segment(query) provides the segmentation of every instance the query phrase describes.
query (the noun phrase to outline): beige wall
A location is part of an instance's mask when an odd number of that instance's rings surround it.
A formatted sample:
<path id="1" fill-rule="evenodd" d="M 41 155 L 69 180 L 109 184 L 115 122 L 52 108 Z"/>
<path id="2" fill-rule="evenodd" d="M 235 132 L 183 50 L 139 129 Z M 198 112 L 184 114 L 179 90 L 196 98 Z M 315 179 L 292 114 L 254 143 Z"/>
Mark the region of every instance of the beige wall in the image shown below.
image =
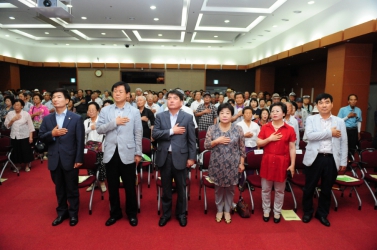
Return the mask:
<path id="1" fill-rule="evenodd" d="M 158 91 L 164 89 L 172 89 L 178 87 L 185 89 L 193 90 L 200 89 L 205 89 L 205 70 L 181 70 L 167 69 L 165 72 L 165 84 L 130 84 L 131 89 L 132 93 L 138 86 L 143 90 L 149 90 Z M 118 69 L 102 69 L 103 73 L 102 77 L 96 77 L 94 74 L 95 69 L 91 68 L 90 69 L 84 68 L 77 68 L 77 82 L 78 88 L 83 89 L 90 89 L 94 90 L 98 89 L 102 91 L 106 89 L 110 90 L 112 85 L 121 79 L 120 70 Z"/>

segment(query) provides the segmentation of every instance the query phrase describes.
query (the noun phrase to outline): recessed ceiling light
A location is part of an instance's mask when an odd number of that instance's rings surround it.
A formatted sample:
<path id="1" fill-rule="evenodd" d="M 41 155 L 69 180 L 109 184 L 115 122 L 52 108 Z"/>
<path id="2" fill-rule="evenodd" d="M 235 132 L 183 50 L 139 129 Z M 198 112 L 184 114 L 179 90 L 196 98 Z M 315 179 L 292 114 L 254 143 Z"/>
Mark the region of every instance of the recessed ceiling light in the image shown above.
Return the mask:
<path id="1" fill-rule="evenodd" d="M 135 17 L 130 17 L 129 20 L 134 21 L 135 19 Z"/>
<path id="2" fill-rule="evenodd" d="M 154 21 L 159 21 L 159 18 L 154 18 Z"/>
<path id="3" fill-rule="evenodd" d="M 70 8 L 74 7 L 70 4 L 65 5 Z"/>
<path id="4" fill-rule="evenodd" d="M 152 6 L 154 5 L 150 6 L 150 9 L 154 10 L 155 8 L 156 10 L 156 6 Z"/>
<path id="5" fill-rule="evenodd" d="M 271 26 L 275 28 L 279 26 L 276 25 Z"/>
<path id="6" fill-rule="evenodd" d="M 9 35 L 4 35 L 7 37 L 9 37 Z"/>
<path id="7" fill-rule="evenodd" d="M 294 13 L 298 14 L 302 12 L 302 11 L 297 10 L 292 12 L 294 12 Z"/>
<path id="8" fill-rule="evenodd" d="M 158 34 L 158 36 L 162 36 L 162 34 Z"/>
<path id="9" fill-rule="evenodd" d="M 315 3 L 315 1 L 309 1 L 308 4 L 310 4 L 310 5 Z"/>
<path id="10" fill-rule="evenodd" d="M 48 35 L 49 33 L 50 32 L 46 32 L 44 33 Z"/>
<path id="11" fill-rule="evenodd" d="M 289 19 L 282 19 L 282 21 L 289 21 Z"/>
<path id="12" fill-rule="evenodd" d="M 216 35 L 213 37 L 217 38 L 219 36 Z"/>
<path id="13" fill-rule="evenodd" d="M 223 21 L 226 23 L 227 23 L 231 22 L 228 20 Z"/>
<path id="14" fill-rule="evenodd" d="M 65 44 L 68 46 L 70 44 Z"/>
<path id="15" fill-rule="evenodd" d="M 81 17 L 81 19 L 86 20 L 88 18 L 86 17 Z"/>
<path id="16" fill-rule="evenodd" d="M 16 18 L 14 17 L 13 18 L 12 16 L 8 18 L 14 20 Z"/>
<path id="17" fill-rule="evenodd" d="M 106 35 L 106 33 L 101 33 L 101 35 Z"/>

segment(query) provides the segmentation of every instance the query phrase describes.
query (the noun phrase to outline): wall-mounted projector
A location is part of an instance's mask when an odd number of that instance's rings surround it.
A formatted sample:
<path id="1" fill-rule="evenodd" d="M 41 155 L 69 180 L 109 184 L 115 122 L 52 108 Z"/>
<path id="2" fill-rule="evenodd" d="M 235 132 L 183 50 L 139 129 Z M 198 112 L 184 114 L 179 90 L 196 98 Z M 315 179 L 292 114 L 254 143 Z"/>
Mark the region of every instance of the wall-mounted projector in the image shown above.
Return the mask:
<path id="1" fill-rule="evenodd" d="M 38 0 L 37 3 L 37 8 L 32 8 L 42 15 L 47 17 L 54 18 L 70 18 L 74 17 L 70 14 L 68 7 L 60 1 L 58 0 Z"/>

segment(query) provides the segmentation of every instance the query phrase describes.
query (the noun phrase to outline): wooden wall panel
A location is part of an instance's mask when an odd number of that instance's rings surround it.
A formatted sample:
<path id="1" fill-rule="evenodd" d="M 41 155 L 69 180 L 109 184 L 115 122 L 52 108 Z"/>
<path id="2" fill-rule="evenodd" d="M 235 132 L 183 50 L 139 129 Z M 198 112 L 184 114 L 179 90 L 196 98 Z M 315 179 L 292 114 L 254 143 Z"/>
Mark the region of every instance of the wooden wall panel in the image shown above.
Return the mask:
<path id="1" fill-rule="evenodd" d="M 43 65 L 43 67 L 59 67 L 59 62 L 44 62 Z"/>
<path id="2" fill-rule="evenodd" d="M 135 67 L 134 63 L 120 63 L 120 68 L 123 69 L 134 69 Z"/>
<path id="3" fill-rule="evenodd" d="M 13 63 L 17 64 L 17 59 L 16 58 L 4 56 L 4 61 L 6 62 Z"/>
<path id="4" fill-rule="evenodd" d="M 136 69 L 141 69 L 141 68 L 145 69 L 149 69 L 150 68 L 149 63 L 136 63 L 135 66 Z"/>
<path id="5" fill-rule="evenodd" d="M 260 66 L 261 64 L 261 60 L 254 62 L 254 67 Z"/>
<path id="6" fill-rule="evenodd" d="M 41 62 L 29 62 L 29 66 L 38 67 L 43 67 L 43 63 Z"/>
<path id="7" fill-rule="evenodd" d="M 241 70 L 245 70 L 249 68 L 248 65 L 238 65 L 238 68 L 236 69 Z M 223 64 L 223 66 L 224 66 L 224 65 Z"/>
<path id="8" fill-rule="evenodd" d="M 237 65 L 222 65 L 222 69 L 225 70 L 237 70 Z"/>
<path id="9" fill-rule="evenodd" d="M 91 67 L 91 63 L 77 63 L 77 68 L 90 68 Z"/>
<path id="10" fill-rule="evenodd" d="M 29 61 L 25 60 L 18 59 L 17 62 L 19 65 L 23 65 L 28 66 L 29 65 Z"/>
<path id="11" fill-rule="evenodd" d="M 206 69 L 221 69 L 221 65 L 215 65 L 207 64 L 206 67 Z"/>
<path id="12" fill-rule="evenodd" d="M 320 39 L 316 40 L 315 40 L 311 42 L 307 43 L 303 45 L 303 52 L 304 52 L 316 49 L 320 47 Z"/>
<path id="13" fill-rule="evenodd" d="M 291 56 L 299 54 L 303 52 L 303 46 L 300 46 L 293 48 L 288 51 L 289 56 Z"/>
<path id="14" fill-rule="evenodd" d="M 272 62 L 278 60 L 278 55 L 272 55 L 274 56 L 270 56 L 268 59 L 268 62 Z"/>
<path id="15" fill-rule="evenodd" d="M 178 64 L 166 64 L 166 69 L 178 69 L 179 68 Z"/>
<path id="16" fill-rule="evenodd" d="M 346 40 L 359 36 L 370 33 L 374 32 L 376 29 L 376 20 L 373 20 L 354 26 L 344 30 L 344 40 Z"/>
<path id="17" fill-rule="evenodd" d="M 340 31 L 335 33 L 324 37 L 319 40 L 321 40 L 320 45 L 321 46 L 323 47 L 326 46 L 333 44 L 338 43 L 344 40 L 343 38 L 344 32 L 342 31 Z"/>
<path id="18" fill-rule="evenodd" d="M 179 67 L 179 69 L 191 69 L 191 64 L 180 64 Z"/>
<path id="19" fill-rule="evenodd" d="M 92 68 L 105 68 L 105 63 L 92 63 Z"/>
<path id="20" fill-rule="evenodd" d="M 72 62 L 61 62 L 60 65 L 60 67 L 69 68 L 75 68 L 76 67 L 76 63 Z"/>
<path id="21" fill-rule="evenodd" d="M 106 63 L 106 68 L 110 68 L 117 69 L 119 68 L 119 64 L 117 63 Z"/>
<path id="22" fill-rule="evenodd" d="M 151 64 L 151 69 L 165 69 L 165 64 Z"/>
<path id="23" fill-rule="evenodd" d="M 248 69 L 255 67 L 254 64 L 255 63 L 251 63 L 247 65 Z"/>
<path id="24" fill-rule="evenodd" d="M 192 69 L 205 69 L 205 65 L 203 64 L 193 64 L 192 67 Z"/>
<path id="25" fill-rule="evenodd" d="M 268 58 L 263 58 L 265 59 L 260 60 L 260 65 L 262 65 L 268 63 Z"/>
<path id="26" fill-rule="evenodd" d="M 285 58 L 287 58 L 289 55 L 288 51 L 282 51 L 284 52 L 280 52 L 277 56 L 278 56 L 278 60 Z"/>
<path id="27" fill-rule="evenodd" d="M 4 56 L 0 55 L 0 61 L 4 61 Z"/>

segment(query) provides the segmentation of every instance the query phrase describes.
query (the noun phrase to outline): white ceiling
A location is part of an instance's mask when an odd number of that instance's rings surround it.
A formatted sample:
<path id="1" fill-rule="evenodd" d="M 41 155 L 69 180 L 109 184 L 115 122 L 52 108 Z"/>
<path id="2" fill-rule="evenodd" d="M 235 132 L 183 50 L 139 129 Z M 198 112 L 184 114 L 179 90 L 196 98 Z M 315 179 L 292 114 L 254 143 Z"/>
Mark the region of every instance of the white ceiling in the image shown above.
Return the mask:
<path id="1" fill-rule="evenodd" d="M 327 9 L 343 0 L 315 0 L 313 4 L 308 4 L 309 0 L 164 0 L 80 0 L 62 1 L 63 3 L 72 5 L 71 12 L 72 18 L 59 20 L 51 19 L 40 14 L 34 9 L 17 0 L 0 0 L 0 38 L 17 43 L 47 47 L 65 46 L 69 41 L 69 46 L 82 47 L 93 45 L 113 47 L 128 44 L 143 48 L 151 48 L 163 46 L 204 48 L 209 46 L 215 47 L 251 49 L 263 44 L 278 35 L 291 29 L 297 25 Z M 24 0 L 22 1 L 36 2 L 36 0 Z M 155 10 L 149 7 L 156 6 Z M 153 20 L 158 17 L 158 21 Z M 82 17 L 86 17 L 85 21 Z"/>

